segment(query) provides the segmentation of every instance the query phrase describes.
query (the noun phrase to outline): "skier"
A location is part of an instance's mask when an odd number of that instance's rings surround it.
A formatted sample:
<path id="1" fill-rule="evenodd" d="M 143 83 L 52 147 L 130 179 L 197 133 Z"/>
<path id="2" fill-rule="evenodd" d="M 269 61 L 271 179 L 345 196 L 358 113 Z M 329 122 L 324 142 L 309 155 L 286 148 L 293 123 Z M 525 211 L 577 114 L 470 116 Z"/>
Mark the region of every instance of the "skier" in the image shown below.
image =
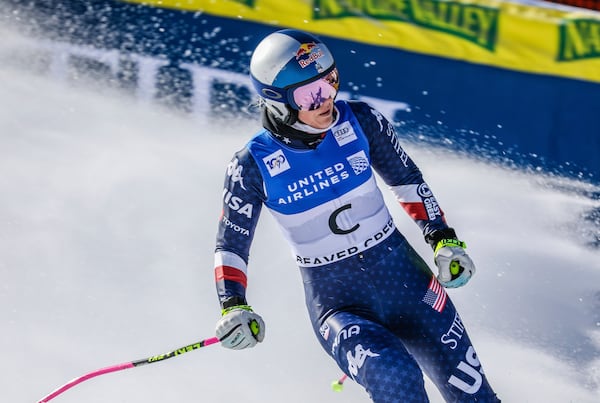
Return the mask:
<path id="1" fill-rule="evenodd" d="M 223 315 L 216 325 L 216 334 L 224 347 L 234 349 L 252 348 L 265 338 L 265 322 L 249 305 L 245 297 L 249 250 L 263 204 L 272 213 L 291 247 L 303 279 L 306 303 L 314 331 L 322 346 L 346 374 L 364 387 L 374 402 L 427 402 L 422 370 L 433 381 L 448 402 L 499 402 L 488 382 L 459 315 L 444 288 L 464 286 L 475 272 L 475 266 L 465 251 L 465 245 L 447 224 L 443 212 L 415 164 L 403 149 L 393 127 L 382 114 L 364 102 L 335 100 L 339 86 L 339 75 L 331 52 L 316 36 L 296 30 L 282 30 L 270 34 L 259 43 L 252 55 L 250 65 L 251 80 L 261 98 L 263 128 L 233 158 L 227 167 L 223 195 L 223 209 L 218 228 L 215 256 L 215 281 Z M 374 172 L 379 174 L 400 204 L 421 229 L 425 239 L 432 246 L 438 273 L 437 277 L 396 228 L 375 179 Z"/>

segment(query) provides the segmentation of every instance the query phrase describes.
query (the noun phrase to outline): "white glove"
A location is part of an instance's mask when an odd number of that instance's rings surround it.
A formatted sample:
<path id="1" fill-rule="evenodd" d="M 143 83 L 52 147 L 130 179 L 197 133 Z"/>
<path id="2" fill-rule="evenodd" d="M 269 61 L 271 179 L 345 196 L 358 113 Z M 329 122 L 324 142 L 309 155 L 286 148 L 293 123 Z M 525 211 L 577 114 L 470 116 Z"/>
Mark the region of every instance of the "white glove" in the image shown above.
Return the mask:
<path id="1" fill-rule="evenodd" d="M 466 244 L 456 239 L 442 239 L 437 244 L 434 251 L 434 261 L 439 270 L 437 278 L 442 285 L 447 288 L 456 288 L 465 285 L 470 279 L 476 271 L 474 264 L 469 256 L 465 252 Z"/>
<path id="2" fill-rule="evenodd" d="M 253 347 L 259 342 L 263 341 L 265 334 L 265 325 L 263 319 L 257 314 L 253 312 L 251 307 L 247 305 L 239 305 L 224 310 L 222 318 L 217 322 L 216 329 L 216 335 L 223 347 L 238 350 Z"/>

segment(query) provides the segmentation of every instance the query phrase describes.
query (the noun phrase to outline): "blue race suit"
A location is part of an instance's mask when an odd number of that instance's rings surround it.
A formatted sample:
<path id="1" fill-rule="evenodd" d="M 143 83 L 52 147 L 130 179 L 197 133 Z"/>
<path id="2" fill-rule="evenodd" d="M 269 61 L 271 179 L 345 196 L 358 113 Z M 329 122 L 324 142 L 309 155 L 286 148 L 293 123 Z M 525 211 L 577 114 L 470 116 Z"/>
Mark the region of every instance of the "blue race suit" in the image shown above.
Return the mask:
<path id="1" fill-rule="evenodd" d="M 363 102 L 337 101 L 335 122 L 315 148 L 300 146 L 284 136 L 265 129 L 256 134 L 234 157 L 228 165 L 223 193 L 223 210 L 220 218 L 215 256 L 215 277 L 219 299 L 222 304 L 229 300 L 245 301 L 249 250 L 261 209 L 265 206 L 273 215 L 290 245 L 303 279 L 307 306 L 314 330 L 323 347 L 345 373 L 365 388 L 376 403 L 427 402 L 422 371 L 434 382 L 446 400 L 453 402 L 499 402 L 490 387 L 460 317 L 450 299 L 427 265 L 396 228 L 376 181 L 374 170 L 391 190 L 397 200 L 426 236 L 434 231 L 448 229 L 443 213 L 417 167 L 401 146 L 393 126 L 378 112 Z"/>

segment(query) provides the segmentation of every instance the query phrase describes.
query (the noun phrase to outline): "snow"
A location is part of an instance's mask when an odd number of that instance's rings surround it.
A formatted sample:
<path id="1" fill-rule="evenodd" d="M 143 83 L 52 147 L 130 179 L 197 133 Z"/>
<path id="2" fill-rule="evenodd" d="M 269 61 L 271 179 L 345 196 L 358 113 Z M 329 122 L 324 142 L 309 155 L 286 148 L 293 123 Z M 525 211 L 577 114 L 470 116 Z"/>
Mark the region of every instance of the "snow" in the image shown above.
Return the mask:
<path id="1" fill-rule="evenodd" d="M 0 302 L 0 343 L 4 346 L 0 389 L 3 402 L 32 403 L 71 379 L 98 368 L 151 356 L 212 336 L 219 311 L 214 288 L 212 256 L 224 169 L 229 159 L 259 125 L 247 120 L 220 122 L 182 116 L 97 88 L 66 86 L 31 73 L 0 66 Z M 600 206 L 598 188 L 575 181 L 508 169 L 446 151 L 428 150 L 410 143 L 405 146 L 422 169 L 450 221 L 466 243 L 479 271 L 468 286 L 449 292 L 458 307 L 489 378 L 500 397 L 507 402 L 600 402 L 600 252 L 588 243 L 597 226 L 581 217 Z M 366 392 L 348 380 L 342 393 L 332 392 L 329 384 L 342 374 L 320 348 L 305 313 L 300 276 L 271 216 L 264 213 L 252 251 L 248 298 L 267 323 L 267 340 L 253 350 L 233 352 L 214 345 L 163 362 L 102 376 L 83 383 L 53 400 L 58 403 L 177 402 L 368 402 Z M 416 227 L 393 201 L 391 194 L 386 196 L 402 231 L 429 263 L 432 254 Z M 433 402 L 442 402 L 431 383 L 427 384 Z"/>

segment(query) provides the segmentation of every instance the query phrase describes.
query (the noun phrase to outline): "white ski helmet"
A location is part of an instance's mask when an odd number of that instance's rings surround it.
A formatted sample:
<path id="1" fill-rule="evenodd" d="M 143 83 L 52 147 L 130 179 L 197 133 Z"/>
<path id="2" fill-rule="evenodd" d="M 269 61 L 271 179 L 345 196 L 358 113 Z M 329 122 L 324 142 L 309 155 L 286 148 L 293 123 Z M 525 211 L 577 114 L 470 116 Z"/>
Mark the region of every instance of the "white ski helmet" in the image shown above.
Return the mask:
<path id="1" fill-rule="evenodd" d="M 273 33 L 264 38 L 257 46 L 253 53 L 250 63 L 250 76 L 255 89 L 264 102 L 268 110 L 278 119 L 285 123 L 292 124 L 295 117 L 291 120 L 294 110 L 298 110 L 293 100 L 292 91 L 299 86 L 325 76 L 335 69 L 335 63 L 331 53 L 324 43 L 316 37 L 306 32 L 290 29 L 285 29 Z"/>

